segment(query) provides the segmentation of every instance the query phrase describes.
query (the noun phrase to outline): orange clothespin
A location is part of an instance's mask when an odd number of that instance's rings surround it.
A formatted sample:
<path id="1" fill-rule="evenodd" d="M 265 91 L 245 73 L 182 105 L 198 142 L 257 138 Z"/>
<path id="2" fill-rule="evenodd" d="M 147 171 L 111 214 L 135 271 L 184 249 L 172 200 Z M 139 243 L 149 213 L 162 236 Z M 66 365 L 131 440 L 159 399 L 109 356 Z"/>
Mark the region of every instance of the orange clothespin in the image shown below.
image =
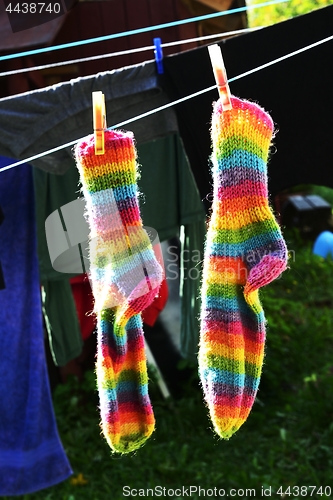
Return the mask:
<path id="1" fill-rule="evenodd" d="M 223 111 L 232 109 L 231 95 L 227 79 L 227 76 L 220 47 L 216 44 L 213 45 L 209 46 L 208 45 L 208 49 L 212 65 L 217 87 L 219 92 L 219 95 L 221 99 Z"/>
<path id="2" fill-rule="evenodd" d="M 93 124 L 95 139 L 95 155 L 101 155 L 105 153 L 104 131 L 107 127 L 106 122 L 106 115 L 105 98 L 104 94 L 100 91 L 92 92 L 93 114 Z"/>

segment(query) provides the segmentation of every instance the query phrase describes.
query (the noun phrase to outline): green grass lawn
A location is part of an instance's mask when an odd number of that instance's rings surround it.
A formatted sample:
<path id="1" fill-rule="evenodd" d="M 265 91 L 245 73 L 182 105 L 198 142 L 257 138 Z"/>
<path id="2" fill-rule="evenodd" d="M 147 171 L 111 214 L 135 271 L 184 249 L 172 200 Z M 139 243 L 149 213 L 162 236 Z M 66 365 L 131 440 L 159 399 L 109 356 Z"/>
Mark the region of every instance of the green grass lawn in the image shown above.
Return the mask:
<path id="1" fill-rule="evenodd" d="M 54 395 L 54 403 L 60 435 L 74 472 L 74 477 L 56 486 L 21 498 L 27 500 L 109 500 L 126 498 L 123 494 L 135 489 L 128 498 L 140 495 L 140 488 L 166 487 L 166 491 L 190 486 L 211 489 L 239 490 L 235 498 L 248 498 L 251 494 L 245 490 L 255 489 L 257 498 L 264 498 L 261 493 L 263 486 L 273 498 L 333 498 L 333 263 L 312 255 L 310 247 L 289 236 L 286 241 L 291 252 L 290 266 L 282 277 L 262 290 L 261 297 L 268 322 L 265 364 L 257 400 L 247 421 L 229 441 L 222 441 L 214 434 L 204 405 L 195 366 L 192 378 L 184 385 L 182 398 L 169 402 L 163 400 L 154 381 L 149 387 L 156 419 L 156 431 L 143 448 L 129 456 L 112 456 L 109 448 L 100 433 L 94 374 L 88 371 L 84 384 L 80 386 L 75 381 L 57 388 Z M 169 496 L 169 498 L 188 498 L 185 494 Z M 204 498 L 202 493 L 193 494 L 191 498 Z M 317 489 L 301 489 L 300 486 L 313 486 Z"/>

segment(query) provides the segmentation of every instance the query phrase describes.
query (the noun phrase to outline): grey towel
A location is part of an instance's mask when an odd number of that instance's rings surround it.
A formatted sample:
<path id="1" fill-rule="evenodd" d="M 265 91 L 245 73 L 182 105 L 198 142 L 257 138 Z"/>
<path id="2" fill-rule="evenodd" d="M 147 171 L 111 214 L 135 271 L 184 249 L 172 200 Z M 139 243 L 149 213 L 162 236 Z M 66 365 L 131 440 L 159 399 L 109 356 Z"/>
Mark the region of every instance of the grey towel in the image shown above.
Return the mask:
<path id="1" fill-rule="evenodd" d="M 145 63 L 87 77 L 78 78 L 67 82 L 6 98 L 0 99 L 0 155 L 19 159 L 23 159 L 83 137 L 93 132 L 92 117 L 92 92 L 99 90 L 103 92 L 106 100 L 107 120 L 109 127 L 167 103 L 168 99 L 158 83 L 158 78 L 154 61 Z M 178 125 L 174 110 L 170 108 L 125 126 L 127 130 L 133 130 L 138 145 L 178 131 Z M 62 174 L 73 165 L 72 147 L 67 148 L 28 163 L 51 173 Z"/>

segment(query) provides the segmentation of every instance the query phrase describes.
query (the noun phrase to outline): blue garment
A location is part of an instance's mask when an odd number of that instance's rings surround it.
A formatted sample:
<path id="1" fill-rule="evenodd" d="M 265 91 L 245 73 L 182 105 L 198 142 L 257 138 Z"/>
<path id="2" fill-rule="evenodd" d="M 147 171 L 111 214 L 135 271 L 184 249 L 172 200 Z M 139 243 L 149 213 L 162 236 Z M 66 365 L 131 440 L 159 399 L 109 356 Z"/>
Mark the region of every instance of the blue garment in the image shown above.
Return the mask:
<path id="1" fill-rule="evenodd" d="M 321 233 L 320 233 L 316 240 L 315 241 L 313 249 L 313 253 L 320 256 L 326 259 L 329 255 L 332 259 L 333 257 L 333 233 L 329 231 L 325 231 Z"/>
<path id="2" fill-rule="evenodd" d="M 49 386 L 44 346 L 39 276 L 36 243 L 36 235 L 34 205 L 34 192 L 31 165 L 23 165 L 0 174 L 0 202 L 4 215 L 4 220 L 0 227 L 0 256 L 6 288 L 0 291 L 0 351 L 1 355 L 0 368 L 0 496 L 25 494 L 49 487 L 69 477 L 72 473 L 71 468 L 58 435 Z M 12 159 L 0 157 L 0 167 L 12 163 Z"/>

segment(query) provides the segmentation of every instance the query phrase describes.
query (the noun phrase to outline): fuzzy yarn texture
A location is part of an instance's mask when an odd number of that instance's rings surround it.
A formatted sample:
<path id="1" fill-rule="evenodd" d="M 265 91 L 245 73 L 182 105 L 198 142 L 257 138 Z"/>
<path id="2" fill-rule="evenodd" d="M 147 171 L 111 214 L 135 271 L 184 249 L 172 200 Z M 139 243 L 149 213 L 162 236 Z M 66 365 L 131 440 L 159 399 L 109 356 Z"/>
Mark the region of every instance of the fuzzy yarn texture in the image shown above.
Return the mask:
<path id="1" fill-rule="evenodd" d="M 113 451 L 123 453 L 131 452 L 141 446 L 154 430 L 154 416 L 148 393 L 148 380 L 141 315 L 142 311 L 151 304 L 158 292 L 163 276 L 162 268 L 155 257 L 149 237 L 143 226 L 139 209 L 137 181 L 138 177 L 137 158 L 133 134 L 129 132 L 106 130 L 105 135 L 105 155 L 95 155 L 93 135 L 89 136 L 78 144 L 75 150 L 76 160 L 87 208 L 87 217 L 90 228 L 89 258 L 90 262 L 90 274 L 97 318 L 98 349 L 96 367 L 97 383 L 100 401 L 101 425 L 105 438 Z"/>
<path id="2" fill-rule="evenodd" d="M 211 132 L 212 146 L 212 172 L 214 187 L 212 210 L 206 240 L 203 272 L 199 351 L 198 356 L 200 377 L 205 399 L 215 431 L 222 438 L 229 439 L 247 419 L 256 397 L 263 365 L 265 338 L 265 319 L 258 292 L 260 287 L 266 285 L 279 276 L 287 267 L 287 249 L 278 224 L 275 219 L 268 202 L 267 173 L 267 160 L 274 128 L 271 117 L 257 104 L 232 97 L 232 109 L 223 113 L 220 99 L 214 106 Z"/>

